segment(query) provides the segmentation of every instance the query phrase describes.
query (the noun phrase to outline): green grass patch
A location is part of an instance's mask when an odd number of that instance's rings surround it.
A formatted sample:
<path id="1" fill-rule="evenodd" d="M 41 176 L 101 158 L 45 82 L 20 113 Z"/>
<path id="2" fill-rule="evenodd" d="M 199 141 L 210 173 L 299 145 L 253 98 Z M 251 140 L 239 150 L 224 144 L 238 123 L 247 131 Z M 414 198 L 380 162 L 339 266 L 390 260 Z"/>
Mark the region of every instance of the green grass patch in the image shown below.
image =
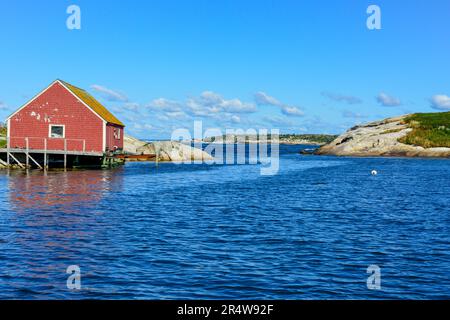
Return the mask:
<path id="1" fill-rule="evenodd" d="M 7 143 L 6 138 L 7 132 L 7 128 L 2 126 L 0 128 L 0 148 L 6 148 Z"/>
<path id="2" fill-rule="evenodd" d="M 420 113 L 414 114 L 406 118 L 405 121 L 413 130 L 404 137 L 400 138 L 399 141 L 406 144 L 421 146 L 425 148 L 438 147 L 446 147 L 450 148 L 450 112 L 442 112 L 438 113 Z"/>
<path id="3" fill-rule="evenodd" d="M 399 132 L 405 129 L 403 128 L 396 128 L 398 129 L 393 129 L 387 130 L 382 132 L 381 134 L 386 134 Z"/>

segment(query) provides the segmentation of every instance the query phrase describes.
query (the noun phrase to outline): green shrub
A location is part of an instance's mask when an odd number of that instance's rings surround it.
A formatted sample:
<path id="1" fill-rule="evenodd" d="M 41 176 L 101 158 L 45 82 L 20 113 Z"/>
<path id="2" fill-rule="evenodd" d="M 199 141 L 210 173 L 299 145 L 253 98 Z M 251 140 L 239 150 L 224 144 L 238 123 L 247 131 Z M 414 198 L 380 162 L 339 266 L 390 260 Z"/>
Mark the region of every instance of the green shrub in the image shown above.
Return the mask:
<path id="1" fill-rule="evenodd" d="M 414 114 L 406 118 L 405 121 L 413 130 L 404 137 L 400 138 L 399 141 L 406 144 L 421 146 L 425 148 L 438 147 L 450 147 L 450 112 L 441 112 L 439 113 L 420 113 Z"/>

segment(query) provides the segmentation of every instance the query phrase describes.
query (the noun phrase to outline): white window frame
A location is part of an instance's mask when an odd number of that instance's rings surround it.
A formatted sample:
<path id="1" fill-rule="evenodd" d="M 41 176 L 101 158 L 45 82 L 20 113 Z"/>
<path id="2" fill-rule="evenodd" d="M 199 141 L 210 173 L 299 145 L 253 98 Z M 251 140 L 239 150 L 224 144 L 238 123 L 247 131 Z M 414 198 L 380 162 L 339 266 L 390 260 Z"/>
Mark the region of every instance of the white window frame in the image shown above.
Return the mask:
<path id="1" fill-rule="evenodd" d="M 114 139 L 119 140 L 121 139 L 121 128 L 115 127 L 113 129 L 113 133 Z"/>
<path id="2" fill-rule="evenodd" d="M 54 124 L 50 124 L 49 127 L 49 138 L 58 139 L 64 139 L 65 137 L 66 130 L 65 129 L 65 125 Z M 62 127 L 63 129 L 63 133 L 62 137 L 52 137 L 52 127 Z"/>

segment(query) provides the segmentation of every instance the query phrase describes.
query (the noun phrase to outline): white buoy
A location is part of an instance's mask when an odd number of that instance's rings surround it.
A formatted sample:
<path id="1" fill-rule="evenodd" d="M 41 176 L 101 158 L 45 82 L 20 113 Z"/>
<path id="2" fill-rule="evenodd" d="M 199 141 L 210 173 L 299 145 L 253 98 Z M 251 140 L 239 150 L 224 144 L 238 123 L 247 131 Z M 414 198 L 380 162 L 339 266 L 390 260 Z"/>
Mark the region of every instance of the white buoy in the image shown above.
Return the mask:
<path id="1" fill-rule="evenodd" d="M 379 173 L 375 170 L 373 170 L 372 169 L 371 174 L 375 176 L 376 175 Z"/>

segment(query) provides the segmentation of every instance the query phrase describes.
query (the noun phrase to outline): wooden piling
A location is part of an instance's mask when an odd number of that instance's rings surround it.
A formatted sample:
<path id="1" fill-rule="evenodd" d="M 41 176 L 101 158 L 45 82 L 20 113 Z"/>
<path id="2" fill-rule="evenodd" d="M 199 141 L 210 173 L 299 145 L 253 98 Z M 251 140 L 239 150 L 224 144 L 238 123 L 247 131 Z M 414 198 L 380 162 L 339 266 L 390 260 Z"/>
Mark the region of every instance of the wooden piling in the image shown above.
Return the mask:
<path id="1" fill-rule="evenodd" d="M 10 156 L 22 169 L 25 169 L 24 165 L 11 153 Z"/>
<path id="2" fill-rule="evenodd" d="M 44 139 L 44 170 L 48 169 L 47 162 L 48 158 L 47 160 L 47 139 Z"/>
<path id="3" fill-rule="evenodd" d="M 27 138 L 25 138 L 26 144 L 26 168 L 29 168 L 29 139 Z"/>
<path id="4" fill-rule="evenodd" d="M 64 140 L 64 169 L 68 168 L 67 167 L 67 140 Z"/>

